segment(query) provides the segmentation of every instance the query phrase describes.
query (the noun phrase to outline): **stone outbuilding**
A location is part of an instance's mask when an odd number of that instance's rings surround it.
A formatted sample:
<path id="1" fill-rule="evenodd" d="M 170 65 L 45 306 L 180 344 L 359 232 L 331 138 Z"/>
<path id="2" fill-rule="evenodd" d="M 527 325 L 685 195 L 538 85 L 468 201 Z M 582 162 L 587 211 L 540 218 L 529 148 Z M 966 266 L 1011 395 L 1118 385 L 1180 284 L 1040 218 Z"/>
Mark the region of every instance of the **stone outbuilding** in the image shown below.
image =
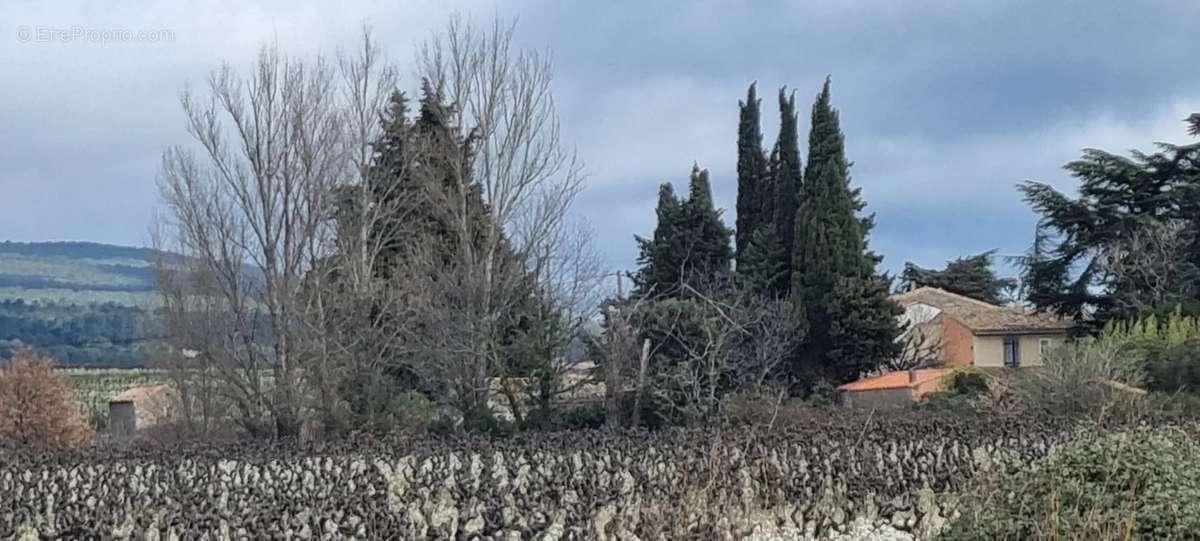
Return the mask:
<path id="1" fill-rule="evenodd" d="M 157 385 L 136 387 L 120 392 L 109 401 L 109 429 L 111 434 L 118 439 L 128 439 L 133 437 L 138 431 L 153 427 L 174 419 L 178 410 L 179 401 L 177 392 L 169 385 Z"/>

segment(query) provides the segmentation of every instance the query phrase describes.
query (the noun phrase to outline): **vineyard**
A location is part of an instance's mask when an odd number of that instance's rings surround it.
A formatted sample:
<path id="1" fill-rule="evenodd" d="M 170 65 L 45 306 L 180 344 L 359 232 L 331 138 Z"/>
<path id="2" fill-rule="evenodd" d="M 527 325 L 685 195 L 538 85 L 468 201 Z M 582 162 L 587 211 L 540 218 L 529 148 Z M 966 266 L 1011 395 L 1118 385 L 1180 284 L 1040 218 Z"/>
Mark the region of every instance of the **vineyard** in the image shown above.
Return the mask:
<path id="1" fill-rule="evenodd" d="M 326 450 L 256 447 L 155 450 L 91 450 L 81 454 L 13 454 L 0 460 L 0 508 L 0 537 L 37 535 L 43 538 L 408 539 L 737 539 L 756 531 L 783 532 L 786 538 L 835 535 L 859 523 L 926 538 L 955 516 L 954 495 L 980 471 L 1021 468 L 1045 456 L 1076 433 L 1069 426 L 1019 420 L 981 422 L 927 415 L 867 420 L 828 415 L 810 423 L 768 433 L 751 428 L 711 431 L 541 433 L 502 440 L 425 438 L 348 444 Z"/>

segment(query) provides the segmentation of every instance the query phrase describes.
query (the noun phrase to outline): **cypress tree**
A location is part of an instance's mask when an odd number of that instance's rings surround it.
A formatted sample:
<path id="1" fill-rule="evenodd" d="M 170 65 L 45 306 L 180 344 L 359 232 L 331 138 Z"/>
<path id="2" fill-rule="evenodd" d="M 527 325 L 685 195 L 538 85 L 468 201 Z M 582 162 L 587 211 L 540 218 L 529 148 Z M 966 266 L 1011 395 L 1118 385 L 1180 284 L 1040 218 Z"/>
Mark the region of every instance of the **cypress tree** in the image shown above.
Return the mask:
<path id="1" fill-rule="evenodd" d="M 796 213 L 802 198 L 802 172 L 799 154 L 797 118 L 794 93 L 788 95 L 782 87 L 779 92 L 780 128 L 773 154 L 774 213 L 773 222 L 778 236 L 779 248 L 775 250 L 781 257 L 779 264 L 790 274 L 793 258 Z M 786 295 L 790 285 L 786 279 L 780 282 L 781 290 L 776 293 Z"/>
<path id="2" fill-rule="evenodd" d="M 734 254 L 730 244 L 733 231 L 726 227 L 721 218 L 721 211 L 715 208 L 712 193 L 709 172 L 694 165 L 690 178 L 689 197 L 684 206 L 688 223 L 686 231 L 692 243 L 690 247 L 691 259 L 695 262 L 693 267 L 700 285 L 711 286 L 714 281 L 722 285 L 729 277 Z"/>
<path id="3" fill-rule="evenodd" d="M 739 286 L 758 295 L 777 296 L 786 289 L 789 281 L 788 265 L 784 265 L 785 253 L 776 231 L 775 223 L 766 223 L 757 229 L 743 253 L 739 255 L 737 278 Z"/>
<path id="4" fill-rule="evenodd" d="M 714 207 L 708 172 L 695 166 L 690 178 L 688 199 L 679 200 L 669 182 L 660 186 L 658 204 L 656 208 L 657 223 L 652 239 L 637 237 L 639 248 L 639 269 L 634 278 L 636 295 L 678 296 L 684 283 L 697 287 L 710 285 L 714 282 L 721 283 L 728 279 L 733 255 L 730 243 L 732 232 L 721 220 L 719 210 Z"/>
<path id="5" fill-rule="evenodd" d="M 666 291 L 673 291 L 678 282 L 676 269 L 680 263 L 674 256 L 683 250 L 680 241 L 682 206 L 670 183 L 663 183 L 659 189 L 656 211 L 656 226 L 651 239 L 635 236 L 639 249 L 638 262 L 639 268 L 634 277 L 635 293 L 640 296 L 655 294 L 662 294 Z"/>
<path id="6" fill-rule="evenodd" d="M 761 102 L 756 93 L 756 84 L 750 84 L 745 101 L 739 101 L 738 155 L 737 168 L 738 180 L 736 230 L 736 249 L 739 272 L 746 262 L 744 258 L 747 247 L 762 224 L 773 220 L 772 192 L 766 191 L 772 184 L 767 177 L 767 161 L 762 145 L 762 136 L 760 122 L 760 106 Z M 771 214 L 763 214 L 765 205 L 770 210 Z"/>
<path id="7" fill-rule="evenodd" d="M 831 105 L 828 78 L 813 106 L 808 167 L 805 172 L 802 197 L 795 221 L 791 289 L 792 298 L 807 319 L 809 332 L 791 371 L 794 382 L 803 386 L 822 380 L 837 383 L 853 378 L 865 368 L 875 366 L 898 353 L 895 338 L 899 332 L 896 316 L 900 313 L 900 308 L 887 297 L 891 279 L 874 272 L 879 258 L 868 249 L 867 236 L 873 220 L 858 216 L 863 204 L 856 189 L 852 189 L 837 112 Z"/>

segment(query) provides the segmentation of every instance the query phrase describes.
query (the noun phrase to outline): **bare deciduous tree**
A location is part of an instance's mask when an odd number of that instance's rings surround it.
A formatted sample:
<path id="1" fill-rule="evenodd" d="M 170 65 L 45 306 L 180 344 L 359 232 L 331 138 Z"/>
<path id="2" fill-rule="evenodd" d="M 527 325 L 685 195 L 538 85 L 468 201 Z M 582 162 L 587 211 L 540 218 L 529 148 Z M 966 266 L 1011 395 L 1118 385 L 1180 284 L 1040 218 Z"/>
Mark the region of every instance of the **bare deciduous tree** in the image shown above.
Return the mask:
<path id="1" fill-rule="evenodd" d="M 593 350 L 598 357 L 605 389 L 605 423 L 608 428 L 617 428 L 623 426 L 638 426 L 640 422 L 641 403 L 645 393 L 652 344 L 648 338 L 642 338 L 642 332 L 637 316 L 645 299 L 625 299 L 619 291 L 617 299 L 605 303 L 601 310 L 604 321 L 604 333 L 600 336 L 592 337 Z"/>
<path id="2" fill-rule="evenodd" d="M 1187 224 L 1179 220 L 1163 222 L 1150 222 L 1135 228 L 1109 243 L 1101 252 L 1098 261 L 1109 282 L 1115 286 L 1114 300 L 1120 309 L 1134 313 L 1145 309 L 1172 304 L 1196 296 L 1195 287 L 1200 276 L 1200 271 L 1189 261 L 1187 251 L 1192 241 Z"/>
<path id="3" fill-rule="evenodd" d="M 210 77 L 205 100 L 185 92 L 182 103 L 198 150 L 175 147 L 165 153 L 159 190 L 170 212 L 160 245 L 184 256 L 158 266 L 173 349 L 200 352 L 189 359 L 174 355 L 178 375 L 211 377 L 221 401 L 234 409 L 238 423 L 255 435 L 296 436 L 305 420 L 319 418 L 327 428 L 343 424 L 352 402 L 369 393 L 356 386 L 402 370 L 422 382 L 423 390 L 468 414 L 486 410 L 494 376 L 517 406 L 534 397 L 543 408 L 564 391 L 562 357 L 594 299 L 601 272 L 587 230 L 567 220 L 567 212 L 582 186 L 581 168 L 573 154 L 561 149 L 552 95 L 550 62 L 544 54 L 512 49 L 512 27 L 497 23 L 487 32 L 456 18 L 421 49 L 419 74 L 450 107 L 431 113 L 442 117 L 444 132 L 413 139 L 401 162 L 380 169 L 381 120 L 398 80 L 365 29 L 361 47 L 331 63 L 290 58 L 275 47 L 265 47 L 247 78 L 225 65 Z M 532 373 L 520 355 L 536 351 L 540 366 Z"/>
<path id="4" fill-rule="evenodd" d="M 793 316 L 793 304 L 785 300 L 764 298 L 748 292 L 728 289 L 719 284 L 701 287 L 683 284 L 679 287 L 684 297 L 656 298 L 645 296 L 613 302 L 606 306 L 604 335 L 597 340 L 596 349 L 600 356 L 605 379 L 609 427 L 640 424 L 643 406 L 652 406 L 655 412 L 677 422 L 700 423 L 712 421 L 726 393 L 737 391 L 765 394 L 769 387 L 780 382 L 782 368 L 804 336 L 802 320 Z"/>
<path id="5" fill-rule="evenodd" d="M 356 60 L 343 57 L 336 67 L 319 57 L 311 61 L 289 57 L 275 45 L 264 47 L 247 75 L 241 77 L 228 63 L 211 74 L 203 97 L 186 90 L 181 99 L 195 147 L 173 147 L 164 154 L 159 191 L 169 211 L 162 247 L 176 249 L 182 256 L 160 272 L 167 311 L 179 315 L 169 330 L 177 350 L 199 351 L 190 364 L 217 379 L 223 395 L 236 411 L 238 423 L 253 434 L 297 437 L 309 402 L 307 383 L 325 381 L 333 344 L 316 335 L 320 348 L 314 348 L 312 329 L 325 329 L 323 297 L 311 292 L 324 291 L 325 261 L 344 247 L 336 247 L 332 216 L 340 186 L 361 185 L 384 91 L 395 87 L 394 71 L 379 64 L 377 50 L 365 31 L 363 48 Z M 360 287 L 363 261 L 369 259 L 369 246 L 354 246 L 358 264 L 338 267 L 354 287 Z"/>
<path id="6" fill-rule="evenodd" d="M 936 321 L 931 324 L 922 325 L 909 323 L 906 329 L 897 339 L 903 345 L 899 355 L 891 359 L 886 360 L 881 368 L 886 372 L 938 367 L 943 364 L 944 341 L 941 334 L 940 321 Z"/>

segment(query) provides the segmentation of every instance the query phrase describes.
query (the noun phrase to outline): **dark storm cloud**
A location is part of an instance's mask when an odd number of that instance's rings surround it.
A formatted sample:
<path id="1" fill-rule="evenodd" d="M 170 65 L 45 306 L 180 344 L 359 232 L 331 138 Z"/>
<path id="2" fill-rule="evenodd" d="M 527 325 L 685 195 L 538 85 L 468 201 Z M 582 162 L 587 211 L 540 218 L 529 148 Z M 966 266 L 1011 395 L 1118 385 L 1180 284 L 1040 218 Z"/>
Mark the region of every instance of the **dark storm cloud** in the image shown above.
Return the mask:
<path id="1" fill-rule="evenodd" d="M 768 144 L 774 137 L 775 90 L 782 84 L 796 91 L 805 131 L 808 105 L 826 74 L 833 74 L 835 104 L 841 111 L 854 178 L 878 219 L 872 242 L 893 271 L 909 259 L 930 266 L 955 256 L 994 248 L 1016 254 L 1026 246 L 1035 220 L 1012 186 L 1032 177 L 1071 187 L 1060 167 L 1086 146 L 1120 150 L 1184 137 L 1180 118 L 1200 108 L 1200 71 L 1193 69 L 1200 4 L 1190 1 L 1144 3 L 1134 8 L 1121 3 L 1006 1 L 972 2 L 545 2 L 499 4 L 411 2 L 400 5 L 275 2 L 248 9 L 231 1 L 200 9 L 184 3 L 126 10 L 28 2 L 0 6 L 0 117 L 6 126 L 0 133 L 0 237 L 25 240 L 80 239 L 141 245 L 155 202 L 154 178 L 161 149 L 186 140 L 176 96 L 185 83 L 197 84 L 222 58 L 245 65 L 263 41 L 274 40 L 304 54 L 352 43 L 360 21 L 369 20 L 395 60 L 407 64 L 414 44 L 455 9 L 519 19 L 519 39 L 527 45 L 552 49 L 557 67 L 556 89 L 566 135 L 587 162 L 591 187 L 576 211 L 595 228 L 599 248 L 613 267 L 631 268 L 635 254 L 633 235 L 651 233 L 656 186 L 666 180 L 681 186 L 694 162 L 712 170 L 716 198 L 733 222 L 736 104 L 750 81 L 759 80 Z M 32 43 L 18 40 L 19 26 L 171 29 L 173 40 L 153 43 Z"/>

